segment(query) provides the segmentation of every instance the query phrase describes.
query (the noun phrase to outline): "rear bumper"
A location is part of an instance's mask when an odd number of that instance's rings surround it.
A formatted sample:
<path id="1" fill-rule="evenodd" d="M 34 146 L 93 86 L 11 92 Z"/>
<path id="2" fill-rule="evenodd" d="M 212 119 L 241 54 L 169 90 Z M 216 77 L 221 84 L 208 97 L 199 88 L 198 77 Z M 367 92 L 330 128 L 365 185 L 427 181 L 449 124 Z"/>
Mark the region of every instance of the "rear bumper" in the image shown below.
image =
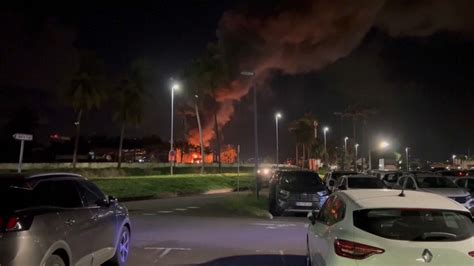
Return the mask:
<path id="1" fill-rule="evenodd" d="M 44 253 L 46 249 L 41 242 L 34 239 L 26 232 L 14 232 L 12 233 L 0 233 L 0 265 L 5 266 L 39 265 L 43 257 Z"/>

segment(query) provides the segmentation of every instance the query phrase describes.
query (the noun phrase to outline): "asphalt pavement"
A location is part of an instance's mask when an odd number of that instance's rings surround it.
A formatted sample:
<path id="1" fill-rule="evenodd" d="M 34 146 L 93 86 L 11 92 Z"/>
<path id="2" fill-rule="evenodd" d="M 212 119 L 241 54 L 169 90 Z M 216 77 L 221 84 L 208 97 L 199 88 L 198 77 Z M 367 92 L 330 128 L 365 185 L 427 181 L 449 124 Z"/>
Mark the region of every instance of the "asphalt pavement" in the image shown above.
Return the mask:
<path id="1" fill-rule="evenodd" d="M 128 265 L 273 265 L 305 265 L 306 233 L 307 228 L 306 217 L 279 217 L 274 219 L 241 217 L 226 217 L 221 214 L 218 209 L 212 209 L 213 203 L 218 202 L 231 194 L 225 194 L 178 198 L 131 202 L 126 203 L 130 211 L 132 226 L 132 247 Z"/>

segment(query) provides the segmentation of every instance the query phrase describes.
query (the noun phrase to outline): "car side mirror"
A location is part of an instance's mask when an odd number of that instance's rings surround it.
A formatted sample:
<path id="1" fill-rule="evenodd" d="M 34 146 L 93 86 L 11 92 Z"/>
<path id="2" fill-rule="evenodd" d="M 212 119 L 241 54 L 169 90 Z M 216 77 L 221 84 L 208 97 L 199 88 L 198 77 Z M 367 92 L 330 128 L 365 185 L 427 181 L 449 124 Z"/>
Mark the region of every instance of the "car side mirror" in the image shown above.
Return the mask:
<path id="1" fill-rule="evenodd" d="M 313 210 L 314 211 L 309 212 L 307 216 L 307 217 L 310 221 L 312 225 L 314 225 L 316 221 L 317 217 L 317 213 Z"/>
<path id="2" fill-rule="evenodd" d="M 102 207 L 109 207 L 111 205 L 111 201 L 107 198 L 103 198 L 105 199 L 100 199 L 96 201 L 96 205 Z"/>

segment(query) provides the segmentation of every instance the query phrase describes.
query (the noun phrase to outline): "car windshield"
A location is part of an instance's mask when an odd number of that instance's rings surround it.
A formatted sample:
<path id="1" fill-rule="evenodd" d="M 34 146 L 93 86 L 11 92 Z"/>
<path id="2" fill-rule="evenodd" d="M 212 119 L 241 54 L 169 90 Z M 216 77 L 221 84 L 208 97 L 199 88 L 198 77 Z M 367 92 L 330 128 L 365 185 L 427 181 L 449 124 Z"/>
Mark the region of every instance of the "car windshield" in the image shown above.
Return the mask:
<path id="1" fill-rule="evenodd" d="M 363 209 L 354 211 L 353 216 L 354 224 L 357 228 L 383 238 L 398 240 L 419 241 L 458 241 L 467 239 L 474 236 L 474 225 L 469 213 L 460 212 L 448 210 L 422 209 Z"/>
<path id="2" fill-rule="evenodd" d="M 445 177 L 416 177 L 416 181 L 418 185 L 418 187 L 423 188 L 456 188 L 458 187 L 454 182 L 449 179 Z"/>
<path id="3" fill-rule="evenodd" d="M 287 172 L 282 174 L 281 182 L 281 185 L 296 186 L 319 186 L 323 185 L 323 184 L 318 174 L 317 174 L 313 172 Z"/>
<path id="4" fill-rule="evenodd" d="M 361 189 L 366 188 L 368 189 L 385 188 L 385 186 L 383 182 L 379 179 L 372 177 L 349 177 L 348 180 L 348 187 L 351 188 Z"/>

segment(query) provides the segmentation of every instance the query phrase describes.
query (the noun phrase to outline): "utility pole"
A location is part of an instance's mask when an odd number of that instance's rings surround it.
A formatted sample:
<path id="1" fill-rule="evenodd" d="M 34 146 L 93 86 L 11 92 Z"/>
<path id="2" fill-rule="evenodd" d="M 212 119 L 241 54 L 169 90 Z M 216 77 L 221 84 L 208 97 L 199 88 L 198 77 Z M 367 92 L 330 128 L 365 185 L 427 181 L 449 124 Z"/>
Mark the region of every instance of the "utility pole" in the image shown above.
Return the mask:
<path id="1" fill-rule="evenodd" d="M 257 95 L 257 90 L 256 86 L 253 86 L 253 96 L 254 118 L 254 159 L 255 163 L 254 170 L 255 178 L 256 192 L 256 196 L 258 200 L 259 198 L 259 184 L 258 175 L 259 163 L 258 136 L 258 116 Z M 254 72 L 247 71 L 243 71 L 242 70 L 241 75 L 248 76 L 255 76 Z"/>

